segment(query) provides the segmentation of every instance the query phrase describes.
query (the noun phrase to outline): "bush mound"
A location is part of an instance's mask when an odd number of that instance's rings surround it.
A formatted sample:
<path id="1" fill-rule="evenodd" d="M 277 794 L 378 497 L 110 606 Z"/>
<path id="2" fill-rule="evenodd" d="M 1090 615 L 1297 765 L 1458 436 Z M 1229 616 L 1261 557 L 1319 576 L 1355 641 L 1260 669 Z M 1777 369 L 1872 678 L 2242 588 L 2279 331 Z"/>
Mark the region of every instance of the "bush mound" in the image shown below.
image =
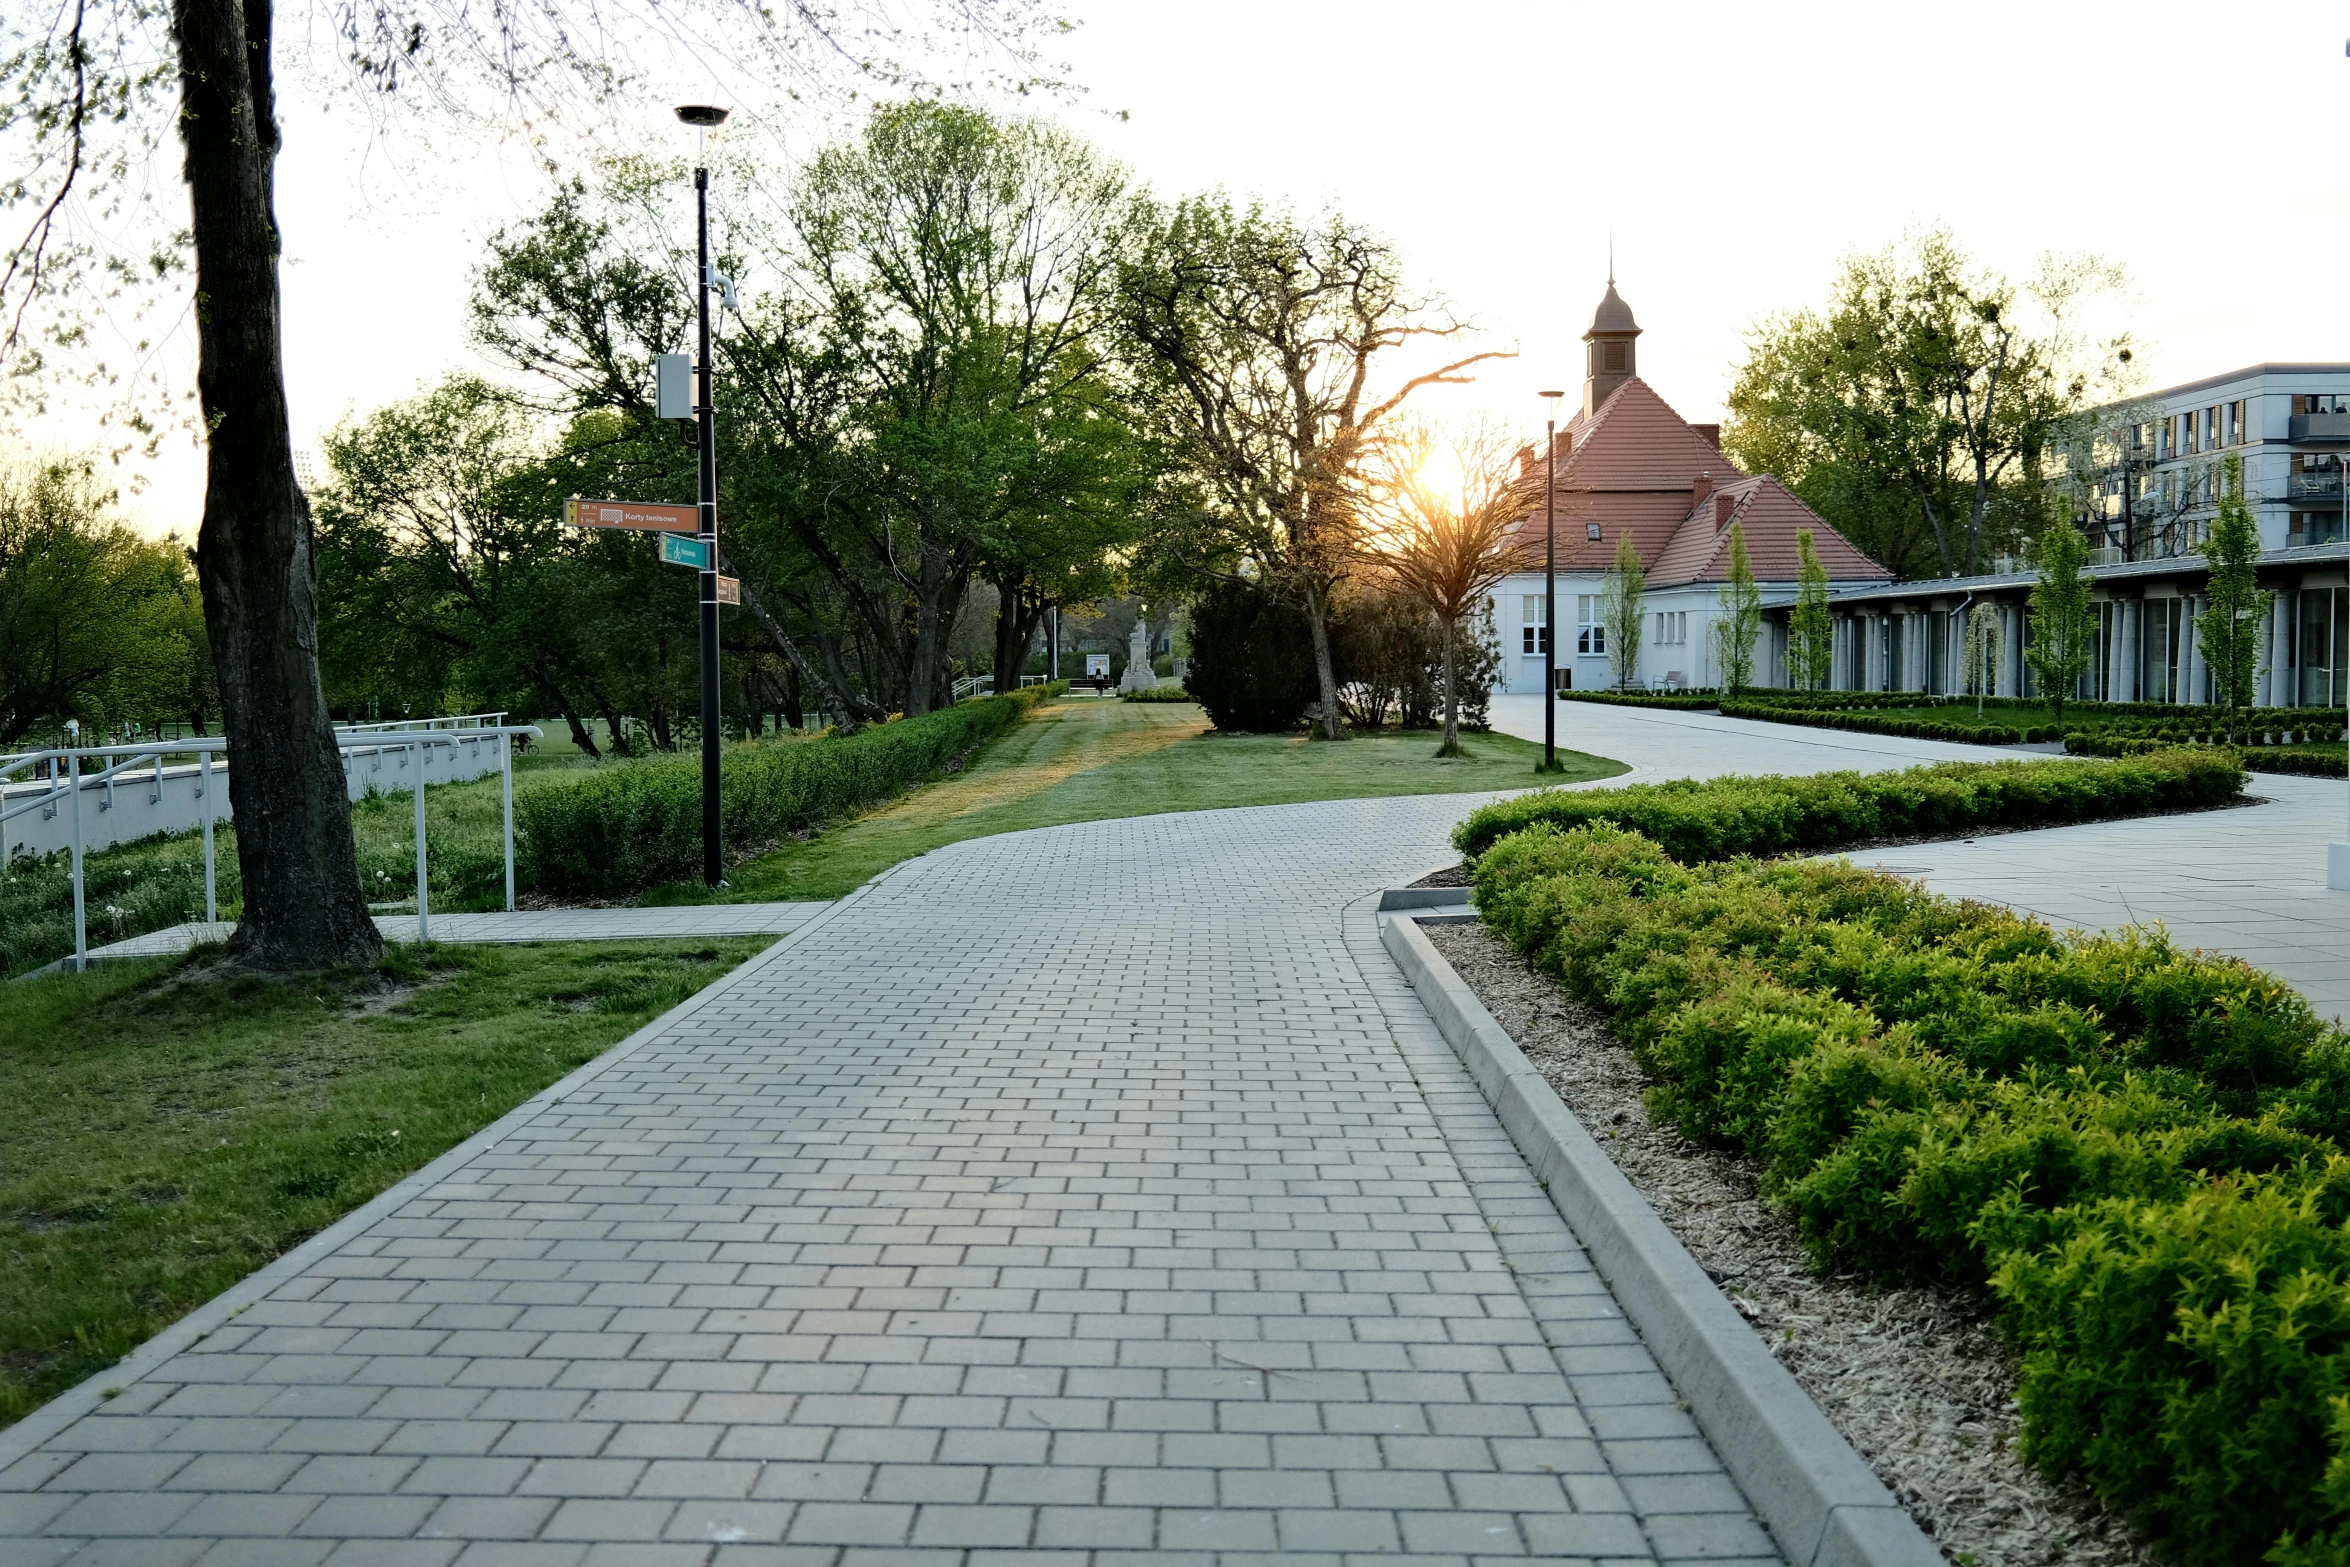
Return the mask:
<path id="1" fill-rule="evenodd" d="M 2350 1561 L 2350 1124 L 2350 1036 L 2318 1020 L 2294 990 L 2237 960 L 2177 950 L 2160 931 L 2064 937 L 2010 911 L 1951 901 L 1845 862 L 1684 864 L 1651 836 L 1596 818 L 1564 826 L 1542 819 L 1487 846 L 1474 866 L 1475 900 L 1488 923 L 1578 996 L 1605 1008 L 1654 1081 L 1652 1104 L 1685 1133 L 1750 1157 L 1822 1267 L 1988 1289 L 2020 1360 L 2025 1457 L 2053 1474 L 2075 1474 L 2147 1527 L 2182 1567 L 2313 1567 Z M 1740 790 L 1704 792 L 1733 821 L 1715 836 L 1736 839 Z"/>
<path id="2" fill-rule="evenodd" d="M 1056 682 L 972 700 L 919 717 L 865 728 L 854 735 L 750 745 L 729 751 L 722 758 L 723 841 L 733 852 L 769 843 L 871 807 L 933 777 L 1067 688 Z M 516 796 L 518 876 L 539 891 L 614 896 L 694 875 L 701 867 L 701 780 L 699 757 L 672 756 L 614 766 Z"/>
<path id="3" fill-rule="evenodd" d="M 1638 830 L 1683 863 L 1828 849 L 1876 838 L 1994 826 L 2041 825 L 2216 805 L 2241 793 L 2246 775 L 2235 753 L 2215 748 L 2175 749 L 2108 761 L 2018 761 L 1946 763 L 1884 774 L 1833 773 L 1802 777 L 1742 777 L 1636 785 L 1604 790 L 1543 789 L 1481 806 L 1456 828 L 1452 841 L 1469 856 L 1481 854 L 1505 835 L 1542 822 L 1560 830 L 1602 820 Z"/>
<path id="4" fill-rule="evenodd" d="M 1184 686 L 1164 683 L 1149 690 L 1128 691 L 1122 694 L 1122 700 L 1129 702 L 1146 703 L 1188 703 L 1196 700 Z"/>
<path id="5" fill-rule="evenodd" d="M 1193 651 L 1185 684 L 1219 730 L 1278 733 L 1297 728 L 1317 694 L 1309 625 L 1303 607 L 1290 598 L 1246 581 L 1219 582 L 1193 604 L 1191 638 Z"/>

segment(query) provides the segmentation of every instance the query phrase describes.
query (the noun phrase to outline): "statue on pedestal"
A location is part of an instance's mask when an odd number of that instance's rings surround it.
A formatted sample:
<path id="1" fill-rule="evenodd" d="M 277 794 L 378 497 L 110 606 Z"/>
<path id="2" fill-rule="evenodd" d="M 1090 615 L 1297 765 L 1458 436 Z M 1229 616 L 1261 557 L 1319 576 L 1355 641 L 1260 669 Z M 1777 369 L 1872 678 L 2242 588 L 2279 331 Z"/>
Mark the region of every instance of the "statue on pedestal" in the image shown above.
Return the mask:
<path id="1" fill-rule="evenodd" d="M 1139 605 L 1135 624 L 1129 637 L 1129 659 L 1119 685 L 1120 692 L 1156 689 L 1159 682 L 1153 670 L 1149 649 L 1150 639 L 1147 605 Z"/>

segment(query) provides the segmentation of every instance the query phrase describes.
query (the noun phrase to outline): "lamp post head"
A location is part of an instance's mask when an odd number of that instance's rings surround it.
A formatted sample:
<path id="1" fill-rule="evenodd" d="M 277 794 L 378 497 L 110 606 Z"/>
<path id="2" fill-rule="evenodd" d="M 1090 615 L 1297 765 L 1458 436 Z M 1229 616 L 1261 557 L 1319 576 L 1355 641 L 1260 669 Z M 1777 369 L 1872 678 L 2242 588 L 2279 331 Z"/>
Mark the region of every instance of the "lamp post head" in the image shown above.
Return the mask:
<path id="1" fill-rule="evenodd" d="M 684 123 L 705 130 L 711 129 L 723 124 L 732 112 L 727 107 L 701 104 L 689 104 L 676 107 L 676 115 Z"/>

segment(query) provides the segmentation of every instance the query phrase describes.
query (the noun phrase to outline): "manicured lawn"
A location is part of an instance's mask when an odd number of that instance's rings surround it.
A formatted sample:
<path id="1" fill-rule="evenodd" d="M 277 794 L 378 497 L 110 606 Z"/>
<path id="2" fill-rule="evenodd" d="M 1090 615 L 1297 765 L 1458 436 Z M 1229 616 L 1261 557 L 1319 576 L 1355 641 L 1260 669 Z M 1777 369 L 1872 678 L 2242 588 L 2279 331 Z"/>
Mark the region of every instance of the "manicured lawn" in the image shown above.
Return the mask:
<path id="1" fill-rule="evenodd" d="M 1300 735 L 1236 736 L 1214 734 L 1198 706 L 1067 697 L 1044 708 L 987 748 L 967 771 L 806 842 L 795 843 L 729 873 L 731 900 L 838 898 L 898 861 L 965 839 L 1064 823 L 1220 807 L 1533 787 L 1541 747 L 1502 734 L 1464 735 L 1464 757 L 1439 760 L 1434 732 L 1393 733 L 1328 744 Z M 1562 751 L 1563 782 L 1605 777 L 1625 771 L 1623 763 Z M 671 888 L 649 896 L 646 901 L 702 901 L 699 888 Z"/>
<path id="2" fill-rule="evenodd" d="M 120 964 L 0 986 L 0 1424 L 104 1367 L 184 1313 L 414 1170 L 739 964 L 769 938 L 394 949 L 380 970 L 286 981 L 208 976 L 205 958 Z"/>

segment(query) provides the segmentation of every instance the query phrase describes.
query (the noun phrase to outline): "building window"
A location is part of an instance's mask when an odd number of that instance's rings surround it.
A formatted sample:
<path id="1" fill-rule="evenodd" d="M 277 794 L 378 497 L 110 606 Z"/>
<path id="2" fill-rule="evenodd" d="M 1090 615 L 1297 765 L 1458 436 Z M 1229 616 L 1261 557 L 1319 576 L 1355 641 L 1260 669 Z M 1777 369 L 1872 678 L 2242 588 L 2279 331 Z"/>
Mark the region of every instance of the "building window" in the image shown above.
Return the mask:
<path id="1" fill-rule="evenodd" d="M 1540 656 L 1548 651 L 1547 598 L 1543 595 L 1523 595 L 1522 600 L 1521 627 L 1522 653 L 1528 656 Z"/>
<path id="2" fill-rule="evenodd" d="M 1653 642 L 1658 645 L 1678 645 L 1686 643 L 1688 615 L 1685 611 L 1675 612 L 1657 612 L 1653 618 Z"/>
<path id="3" fill-rule="evenodd" d="M 1576 650 L 1580 654 L 1605 655 L 1605 627 L 1603 621 L 1603 595 L 1577 595 L 1578 628 Z"/>

